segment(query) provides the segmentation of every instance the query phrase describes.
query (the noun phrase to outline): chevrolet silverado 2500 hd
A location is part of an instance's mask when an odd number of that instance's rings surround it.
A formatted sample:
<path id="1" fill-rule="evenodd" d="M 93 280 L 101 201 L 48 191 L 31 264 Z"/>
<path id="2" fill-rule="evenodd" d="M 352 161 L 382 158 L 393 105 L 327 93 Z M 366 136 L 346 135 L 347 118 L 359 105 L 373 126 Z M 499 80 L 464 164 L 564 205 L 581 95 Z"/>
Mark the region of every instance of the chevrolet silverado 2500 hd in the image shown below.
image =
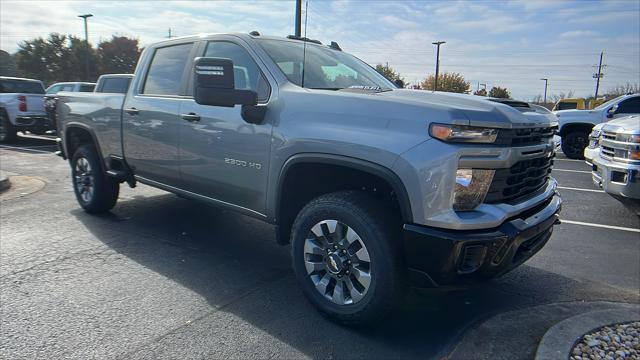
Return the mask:
<path id="1" fill-rule="evenodd" d="M 47 117 L 43 103 L 45 90 L 42 82 L 38 80 L 21 78 L 7 77 L 0 77 L 0 143 L 8 143 L 15 140 L 18 131 L 28 131 L 38 134 L 54 128 Z"/>
<path id="2" fill-rule="evenodd" d="M 291 245 L 293 270 L 307 298 L 325 314 L 346 324 L 367 321 L 385 313 L 399 297 L 406 283 L 426 288 L 496 278 L 524 262 L 543 247 L 550 237 L 562 203 L 550 174 L 554 155 L 553 135 L 558 125 L 555 115 L 521 102 L 513 106 L 472 96 L 399 89 L 362 61 L 342 51 L 336 43 L 326 46 L 308 39 L 267 37 L 254 34 L 204 35 L 167 40 L 145 48 L 127 94 L 59 94 L 58 114 L 61 121 L 60 155 L 70 160 L 75 195 L 82 208 L 91 213 L 107 211 L 116 204 L 120 183 L 142 183 L 239 212 L 277 225 L 277 242 Z"/>

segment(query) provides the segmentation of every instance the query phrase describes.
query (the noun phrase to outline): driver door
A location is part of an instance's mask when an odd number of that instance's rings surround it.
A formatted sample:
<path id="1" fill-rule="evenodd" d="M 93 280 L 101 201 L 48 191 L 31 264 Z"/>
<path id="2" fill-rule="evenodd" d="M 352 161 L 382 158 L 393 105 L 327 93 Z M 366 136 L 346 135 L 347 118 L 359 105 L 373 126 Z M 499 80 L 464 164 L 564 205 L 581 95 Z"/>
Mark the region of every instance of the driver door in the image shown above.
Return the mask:
<path id="1" fill-rule="evenodd" d="M 266 121 L 261 124 L 250 124 L 241 117 L 241 106 L 225 107 L 198 104 L 191 98 L 181 102 L 180 114 L 183 119 L 179 127 L 179 167 L 185 190 L 204 196 L 213 201 L 249 210 L 254 213 L 264 214 L 266 206 L 266 196 L 270 151 L 272 125 Z M 270 96 L 270 87 L 263 73 L 252 56 L 246 48 L 233 40 L 208 41 L 200 56 L 231 59 L 234 65 L 235 89 L 257 91 L 259 103 L 267 103 Z"/>

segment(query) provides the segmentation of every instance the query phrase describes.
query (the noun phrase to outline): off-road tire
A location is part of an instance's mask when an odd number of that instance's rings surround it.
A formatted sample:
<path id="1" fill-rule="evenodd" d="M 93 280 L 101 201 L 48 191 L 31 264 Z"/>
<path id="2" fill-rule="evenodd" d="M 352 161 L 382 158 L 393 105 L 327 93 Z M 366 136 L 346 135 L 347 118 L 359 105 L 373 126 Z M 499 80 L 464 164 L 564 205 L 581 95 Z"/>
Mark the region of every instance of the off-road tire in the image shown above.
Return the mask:
<path id="1" fill-rule="evenodd" d="M 561 145 L 564 155 L 571 159 L 584 159 L 584 149 L 588 146 L 589 140 L 589 133 L 582 131 L 574 131 L 562 137 Z"/>
<path id="2" fill-rule="evenodd" d="M 400 253 L 401 235 L 400 226 L 393 221 L 396 217 L 386 213 L 382 203 L 363 192 L 355 191 L 345 191 L 323 195 L 309 202 L 299 213 L 293 224 L 291 235 L 293 268 L 297 279 L 308 299 L 325 315 L 333 320 L 346 325 L 358 325 L 371 323 L 385 317 L 403 297 L 405 288 L 402 278 L 402 270 Z M 368 251 L 370 262 L 371 283 L 365 295 L 354 304 L 338 305 L 324 297 L 314 284 L 305 266 L 305 243 L 313 226 L 327 219 L 337 220 L 355 231 Z"/>
<path id="3" fill-rule="evenodd" d="M 83 145 L 76 150 L 71 161 L 73 186 L 77 201 L 84 210 L 89 213 L 102 213 L 108 211 L 114 207 L 117 201 L 119 193 L 119 183 L 113 179 L 107 176 L 99 156 L 95 148 L 91 145 Z M 79 177 L 87 177 L 91 177 L 90 181 L 93 188 L 92 195 L 83 197 L 81 186 L 79 184 Z M 79 163 L 83 164 L 85 160 L 89 164 L 91 175 L 84 175 L 79 169 Z"/>

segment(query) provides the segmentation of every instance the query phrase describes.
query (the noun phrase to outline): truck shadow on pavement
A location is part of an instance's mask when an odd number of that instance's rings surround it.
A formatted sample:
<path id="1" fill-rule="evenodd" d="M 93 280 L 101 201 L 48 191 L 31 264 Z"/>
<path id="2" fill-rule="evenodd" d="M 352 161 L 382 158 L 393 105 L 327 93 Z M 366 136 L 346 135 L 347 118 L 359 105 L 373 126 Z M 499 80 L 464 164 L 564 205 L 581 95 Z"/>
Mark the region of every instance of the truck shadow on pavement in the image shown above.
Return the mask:
<path id="1" fill-rule="evenodd" d="M 96 238 L 121 255 L 195 293 L 210 303 L 210 311 L 204 315 L 195 311 L 190 324 L 172 329 L 126 354 L 131 356 L 192 357 L 215 357 L 234 349 L 240 352 L 231 357 L 262 357 L 297 358 L 304 355 L 316 358 L 441 358 L 449 354 L 462 334 L 480 320 L 497 313 L 538 304 L 565 301 L 606 299 L 611 297 L 610 290 L 525 265 L 502 278 L 473 288 L 422 292 L 411 291 L 398 311 L 382 323 L 364 328 L 352 329 L 337 325 L 323 318 L 306 300 L 296 284 L 290 265 L 289 247 L 281 247 L 275 243 L 273 227 L 251 218 L 166 194 L 155 196 L 138 196 L 121 200 L 112 213 L 101 216 L 90 216 L 79 209 L 71 211 Z M 181 306 L 191 306 L 186 299 Z M 478 354 L 479 359 L 489 354 Z"/>

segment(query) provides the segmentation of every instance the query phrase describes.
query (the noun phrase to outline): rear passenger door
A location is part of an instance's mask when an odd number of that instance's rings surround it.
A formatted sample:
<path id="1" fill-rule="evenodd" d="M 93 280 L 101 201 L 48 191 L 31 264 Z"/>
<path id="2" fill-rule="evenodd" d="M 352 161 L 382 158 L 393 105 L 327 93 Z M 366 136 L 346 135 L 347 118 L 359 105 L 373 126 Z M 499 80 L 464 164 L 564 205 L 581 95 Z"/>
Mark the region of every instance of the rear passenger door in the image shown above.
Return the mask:
<path id="1" fill-rule="evenodd" d="M 178 127 L 182 121 L 179 116 L 180 106 L 185 97 L 185 84 L 194 55 L 195 43 L 181 43 L 154 48 L 146 67 L 136 77 L 136 82 L 126 98 L 123 108 L 123 132 L 124 156 L 136 175 L 150 181 L 179 188 L 181 184 L 178 166 Z"/>

